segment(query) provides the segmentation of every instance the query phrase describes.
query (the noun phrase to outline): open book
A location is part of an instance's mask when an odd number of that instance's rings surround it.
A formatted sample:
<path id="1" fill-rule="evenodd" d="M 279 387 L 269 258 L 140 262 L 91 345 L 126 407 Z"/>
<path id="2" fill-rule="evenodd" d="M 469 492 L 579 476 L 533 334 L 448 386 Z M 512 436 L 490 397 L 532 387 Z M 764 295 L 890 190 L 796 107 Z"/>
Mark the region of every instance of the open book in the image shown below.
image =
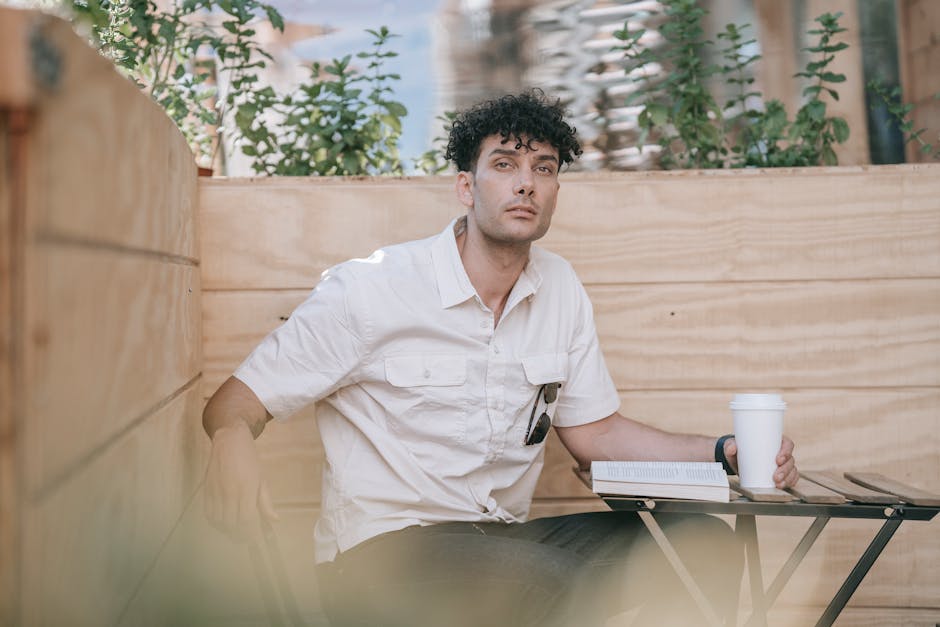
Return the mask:
<path id="1" fill-rule="evenodd" d="M 726 502 L 730 500 L 729 481 L 721 464 L 716 462 L 646 462 L 624 461 L 594 461 L 591 465 L 592 490 L 598 494 L 690 499 Z"/>

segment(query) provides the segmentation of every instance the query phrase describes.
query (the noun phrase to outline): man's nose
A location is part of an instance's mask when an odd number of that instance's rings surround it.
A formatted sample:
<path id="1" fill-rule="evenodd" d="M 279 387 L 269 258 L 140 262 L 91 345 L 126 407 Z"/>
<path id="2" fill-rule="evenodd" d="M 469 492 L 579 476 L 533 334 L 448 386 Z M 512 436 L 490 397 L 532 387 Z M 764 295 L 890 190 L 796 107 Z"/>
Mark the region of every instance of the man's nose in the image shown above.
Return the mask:
<path id="1" fill-rule="evenodd" d="M 533 180 L 531 172 L 521 168 L 515 182 L 514 192 L 518 195 L 524 196 L 528 196 L 532 194 L 534 190 Z"/>

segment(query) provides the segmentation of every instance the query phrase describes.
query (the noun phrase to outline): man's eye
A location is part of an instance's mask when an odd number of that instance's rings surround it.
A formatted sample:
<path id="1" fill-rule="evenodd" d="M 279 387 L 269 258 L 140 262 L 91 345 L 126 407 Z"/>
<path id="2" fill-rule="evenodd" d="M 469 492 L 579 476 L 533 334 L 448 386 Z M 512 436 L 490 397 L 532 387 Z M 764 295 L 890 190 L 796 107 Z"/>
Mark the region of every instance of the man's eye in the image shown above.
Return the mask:
<path id="1" fill-rule="evenodd" d="M 505 161 L 500 161 L 496 163 L 494 167 L 498 168 L 499 169 L 504 169 L 510 167 L 510 163 Z"/>

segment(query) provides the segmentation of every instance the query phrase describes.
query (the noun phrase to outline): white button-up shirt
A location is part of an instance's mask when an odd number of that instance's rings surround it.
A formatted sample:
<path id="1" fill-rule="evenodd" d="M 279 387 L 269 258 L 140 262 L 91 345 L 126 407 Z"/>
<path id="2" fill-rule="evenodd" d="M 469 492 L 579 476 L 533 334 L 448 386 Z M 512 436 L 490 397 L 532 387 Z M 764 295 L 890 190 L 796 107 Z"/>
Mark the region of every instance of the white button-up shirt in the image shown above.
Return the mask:
<path id="1" fill-rule="evenodd" d="M 316 414 L 325 452 L 321 512 L 315 534 L 318 561 L 326 561 L 372 536 L 410 526 L 452 521 L 525 521 L 544 457 L 544 444 L 524 445 L 524 437 L 538 392 L 543 383 L 562 382 L 552 424 L 571 427 L 602 419 L 619 409 L 619 399 L 598 345 L 591 303 L 567 260 L 533 245 L 528 263 L 512 290 L 498 325 L 471 285 L 458 253 L 454 221 L 438 236 L 381 249 L 366 259 L 351 260 L 326 271 L 317 287 L 281 327 L 268 335 L 234 374 L 251 388 L 275 419 L 283 419 L 311 402 L 321 401 Z"/>

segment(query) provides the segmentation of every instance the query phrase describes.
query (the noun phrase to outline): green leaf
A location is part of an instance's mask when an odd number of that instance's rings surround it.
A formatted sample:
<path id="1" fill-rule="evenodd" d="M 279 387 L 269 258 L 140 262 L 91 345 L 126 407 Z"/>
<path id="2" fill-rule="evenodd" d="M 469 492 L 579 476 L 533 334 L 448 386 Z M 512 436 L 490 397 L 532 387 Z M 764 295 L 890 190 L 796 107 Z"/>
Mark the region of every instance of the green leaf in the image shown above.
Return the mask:
<path id="1" fill-rule="evenodd" d="M 821 158 L 824 165 L 830 166 L 834 166 L 838 165 L 838 159 L 835 153 L 829 145 L 823 146 Z"/>
<path id="2" fill-rule="evenodd" d="M 836 117 L 832 119 L 832 127 L 837 143 L 844 143 L 849 138 L 850 132 L 849 127 L 845 119 Z"/>
<path id="3" fill-rule="evenodd" d="M 847 77 L 843 74 L 830 72 L 825 72 L 820 75 L 820 79 L 827 82 L 834 83 L 840 83 L 845 81 Z"/>
<path id="4" fill-rule="evenodd" d="M 360 173 L 360 161 L 357 155 L 351 152 L 348 152 L 342 155 L 342 166 L 347 174 L 356 174 Z"/>
<path id="5" fill-rule="evenodd" d="M 399 117 L 403 117 L 407 116 L 407 110 L 405 106 L 400 103 L 392 101 L 382 103 L 384 107 L 391 115 Z"/>
<path id="6" fill-rule="evenodd" d="M 280 12 L 275 7 L 265 4 L 263 7 L 270 22 L 274 28 L 283 33 L 285 25 L 283 18 Z"/>

